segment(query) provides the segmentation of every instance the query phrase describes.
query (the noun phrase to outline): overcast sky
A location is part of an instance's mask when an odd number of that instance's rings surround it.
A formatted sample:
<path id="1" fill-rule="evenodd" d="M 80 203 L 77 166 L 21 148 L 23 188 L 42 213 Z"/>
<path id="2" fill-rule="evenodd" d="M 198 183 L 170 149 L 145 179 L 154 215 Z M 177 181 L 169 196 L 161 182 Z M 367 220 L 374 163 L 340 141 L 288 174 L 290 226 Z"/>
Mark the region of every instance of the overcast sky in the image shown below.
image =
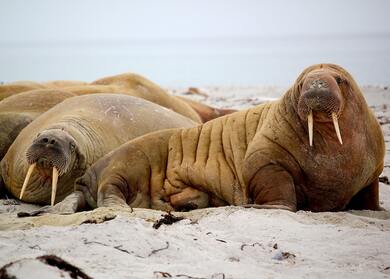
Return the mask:
<path id="1" fill-rule="evenodd" d="M 67 79 L 93 80 L 99 77 L 132 71 L 141 74 L 162 85 L 215 84 L 271 84 L 290 85 L 301 70 L 311 64 L 329 62 L 340 64 L 350 70 L 360 82 L 368 84 L 388 84 L 390 75 L 390 0 L 182 0 L 0 0 L 0 81 Z"/>
<path id="2" fill-rule="evenodd" d="M 301 0 L 294 1 L 286 0 L 272 0 L 268 1 L 250 0 L 155 0 L 140 0 L 136 1 L 122 0 L 68 0 L 64 1 L 42 0 L 2 0 L 0 12 L 0 42 L 9 41 L 25 41 L 113 39 L 160 38 L 189 38 L 275 36 L 302 34 L 310 34 L 319 35 L 327 33 L 390 33 L 390 0 L 329 0 L 323 1 Z"/>

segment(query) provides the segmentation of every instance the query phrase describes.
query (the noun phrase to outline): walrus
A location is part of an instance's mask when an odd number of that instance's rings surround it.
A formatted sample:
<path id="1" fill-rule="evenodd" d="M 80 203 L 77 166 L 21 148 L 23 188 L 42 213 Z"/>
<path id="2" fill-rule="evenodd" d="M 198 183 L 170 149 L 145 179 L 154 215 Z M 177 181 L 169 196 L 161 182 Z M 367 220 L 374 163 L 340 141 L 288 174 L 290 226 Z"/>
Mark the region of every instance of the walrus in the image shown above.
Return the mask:
<path id="1" fill-rule="evenodd" d="M 54 80 L 56 81 L 51 81 L 43 83 L 36 82 L 32 81 L 18 81 L 4 84 L 0 85 L 0 101 L 11 96 L 17 95 L 17 94 L 35 90 L 42 89 L 58 89 L 66 87 L 75 86 L 85 85 L 87 83 L 80 81 Z"/>
<path id="2" fill-rule="evenodd" d="M 197 125 L 194 121 L 160 106 L 139 98 L 118 94 L 92 94 L 94 95 L 78 96 L 65 100 L 40 116 L 22 130 L 9 149 L 0 164 L 2 178 L 8 191 L 25 202 L 41 204 L 54 204 L 55 200 L 60 201 L 72 191 L 75 179 L 83 174 L 86 169 L 102 156 L 122 144 L 134 138 L 157 130 L 170 128 L 189 127 Z"/>
<path id="3" fill-rule="evenodd" d="M 38 83 L 30 81 L 18 81 L 20 82 L 16 82 L 1 84 L 0 87 L 0 101 L 6 98 L 22 92 L 29 91 L 37 89 L 41 89 L 45 87 L 44 86 Z"/>
<path id="4" fill-rule="evenodd" d="M 156 84 L 145 78 L 137 74 L 131 73 L 126 73 L 99 79 L 90 83 L 86 83 L 81 81 L 68 81 L 64 80 L 50 81 L 42 83 L 24 81 L 5 84 L 0 86 L 0 101 L 5 98 L 13 95 L 38 89 L 59 89 L 79 95 L 101 93 L 112 93 L 119 94 L 119 93 L 142 98 L 168 108 L 189 118 L 197 122 L 202 123 L 207 121 L 235 111 L 230 109 L 222 109 L 214 108 L 204 104 L 182 97 L 177 97 L 168 93 Z"/>
<path id="5" fill-rule="evenodd" d="M 8 97 L 22 93 L 38 89 L 59 89 L 79 95 L 102 93 L 112 93 L 119 94 L 119 93 L 142 98 L 163 106 L 201 123 L 201 118 L 195 110 L 185 102 L 167 93 L 162 89 L 150 81 L 138 75 L 130 73 L 128 73 L 100 79 L 90 83 L 75 81 L 65 81 L 61 80 L 55 81 L 50 81 L 42 83 L 23 81 L 0 85 L 0 101 Z"/>
<path id="6" fill-rule="evenodd" d="M 69 92 L 53 89 L 37 89 L 39 90 L 34 90 L 12 96 L 0 101 L 0 160 L 2 159 L 13 142 L 23 128 L 25 127 L 40 115 L 57 104 L 68 98 L 73 97 L 78 95 Z"/>
<path id="7" fill-rule="evenodd" d="M 93 82 L 90 84 L 103 85 L 116 85 L 122 87 L 129 88 L 144 89 L 137 92 L 145 93 L 137 97 L 146 98 L 148 97 L 153 99 L 147 99 L 150 101 L 155 102 L 165 107 L 167 107 L 196 121 L 203 123 L 216 118 L 237 111 L 232 109 L 221 109 L 212 107 L 190 99 L 183 97 L 170 95 L 158 85 L 143 77 L 137 74 L 131 73 L 127 73 L 118 75 L 106 77 Z M 171 98 L 162 97 L 168 94 Z M 198 116 L 194 117 L 194 112 Z M 182 105 L 184 101 L 186 105 Z"/>
<path id="8" fill-rule="evenodd" d="M 191 128 L 172 129 L 151 133 L 126 143 L 95 162 L 75 183 L 75 192 L 57 208 L 82 209 L 86 204 L 90 207 L 103 206 L 120 206 L 143 207 L 166 210 L 185 210 L 210 206 L 233 205 L 290 210 L 335 211 L 350 209 L 360 209 L 379 210 L 378 177 L 383 168 L 385 150 L 384 139 L 379 123 L 367 105 L 362 93 L 351 75 L 341 67 L 333 64 L 317 64 L 309 67 L 302 72 L 294 84 L 279 100 L 234 113 Z"/>

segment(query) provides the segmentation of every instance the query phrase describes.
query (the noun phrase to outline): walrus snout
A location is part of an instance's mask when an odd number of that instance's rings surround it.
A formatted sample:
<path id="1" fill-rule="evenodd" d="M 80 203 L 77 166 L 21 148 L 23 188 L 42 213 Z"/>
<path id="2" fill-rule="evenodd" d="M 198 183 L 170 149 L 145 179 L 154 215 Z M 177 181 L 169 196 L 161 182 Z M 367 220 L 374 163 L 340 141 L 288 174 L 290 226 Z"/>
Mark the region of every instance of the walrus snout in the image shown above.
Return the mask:
<path id="1" fill-rule="evenodd" d="M 309 140 L 310 147 L 312 146 L 313 138 L 313 131 L 314 121 L 319 122 L 327 122 L 331 121 L 333 122 L 338 140 L 342 144 L 342 140 L 338 120 L 340 114 L 343 106 L 343 99 L 340 88 L 338 85 L 339 83 L 335 77 L 323 70 L 318 70 L 308 74 L 303 83 L 298 103 L 298 114 L 302 120 L 307 120 L 308 124 Z"/>
<path id="2" fill-rule="evenodd" d="M 66 132 L 62 130 L 56 129 L 50 129 L 52 130 L 47 130 L 38 135 L 31 145 L 28 149 L 26 153 L 27 160 L 29 164 L 37 163 L 37 167 L 46 168 L 56 167 L 58 169 L 60 176 L 67 172 L 70 164 L 72 154 L 75 148 L 75 140 Z"/>
<path id="3" fill-rule="evenodd" d="M 75 141 L 68 133 L 61 129 L 50 129 L 52 130 L 47 130 L 38 135 L 26 152 L 26 158 L 29 166 L 20 194 L 20 200 L 22 198 L 32 173 L 35 167 L 46 170 L 52 169 L 52 186 L 51 205 L 54 205 L 56 195 L 58 178 L 69 170 L 72 160 L 72 154 L 74 153 L 75 145 Z"/>
<path id="4" fill-rule="evenodd" d="M 319 89 L 310 89 L 303 93 L 302 99 L 309 110 L 313 110 L 319 112 L 331 113 L 334 112 L 338 113 L 340 106 L 340 101 L 339 97 L 336 93 L 332 93 L 329 89 L 325 88 L 321 88 Z"/>
<path id="5" fill-rule="evenodd" d="M 59 170 L 60 175 L 62 175 L 68 170 L 71 153 L 62 145 L 57 142 L 52 143 L 40 140 L 33 143 L 28 149 L 26 153 L 26 157 L 27 161 L 30 165 L 35 163 L 39 168 L 43 169 L 47 169 L 55 167 Z M 53 142 L 56 140 L 52 139 L 51 141 Z"/>

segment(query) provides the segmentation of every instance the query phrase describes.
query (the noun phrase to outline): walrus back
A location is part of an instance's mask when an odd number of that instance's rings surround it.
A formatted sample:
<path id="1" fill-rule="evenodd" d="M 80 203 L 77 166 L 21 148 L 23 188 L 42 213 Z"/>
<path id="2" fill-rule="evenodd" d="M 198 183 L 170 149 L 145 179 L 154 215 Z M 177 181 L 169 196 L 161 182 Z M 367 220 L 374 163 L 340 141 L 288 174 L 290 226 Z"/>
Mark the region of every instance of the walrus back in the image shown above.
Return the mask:
<path id="1" fill-rule="evenodd" d="M 45 87 L 37 83 L 31 82 L 20 82 L 18 83 L 12 83 L 1 85 L 0 86 L 0 101 L 6 98 L 22 92 L 29 91 L 31 90 L 44 88 Z"/>

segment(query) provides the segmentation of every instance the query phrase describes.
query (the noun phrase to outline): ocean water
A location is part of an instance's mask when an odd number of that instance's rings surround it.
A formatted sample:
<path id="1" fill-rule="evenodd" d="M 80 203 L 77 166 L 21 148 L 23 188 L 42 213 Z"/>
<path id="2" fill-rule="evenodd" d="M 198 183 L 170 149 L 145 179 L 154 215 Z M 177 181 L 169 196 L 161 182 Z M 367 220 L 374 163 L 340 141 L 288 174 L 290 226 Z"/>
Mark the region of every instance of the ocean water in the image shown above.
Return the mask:
<path id="1" fill-rule="evenodd" d="M 41 81 L 59 79 L 67 79 L 91 81 L 101 77 L 126 72 L 137 72 L 164 86 L 252 85 L 274 85 L 289 86 L 304 68 L 314 63 L 334 63 L 342 65 L 355 77 L 359 84 L 390 85 L 390 35 L 386 34 L 377 35 L 313 36 L 299 36 L 262 38 L 206 39 L 198 39 L 178 40 L 174 39 L 156 40 L 113 40 L 81 41 L 42 41 L 10 42 L 0 44 L 0 81 L 31 80 Z"/>

